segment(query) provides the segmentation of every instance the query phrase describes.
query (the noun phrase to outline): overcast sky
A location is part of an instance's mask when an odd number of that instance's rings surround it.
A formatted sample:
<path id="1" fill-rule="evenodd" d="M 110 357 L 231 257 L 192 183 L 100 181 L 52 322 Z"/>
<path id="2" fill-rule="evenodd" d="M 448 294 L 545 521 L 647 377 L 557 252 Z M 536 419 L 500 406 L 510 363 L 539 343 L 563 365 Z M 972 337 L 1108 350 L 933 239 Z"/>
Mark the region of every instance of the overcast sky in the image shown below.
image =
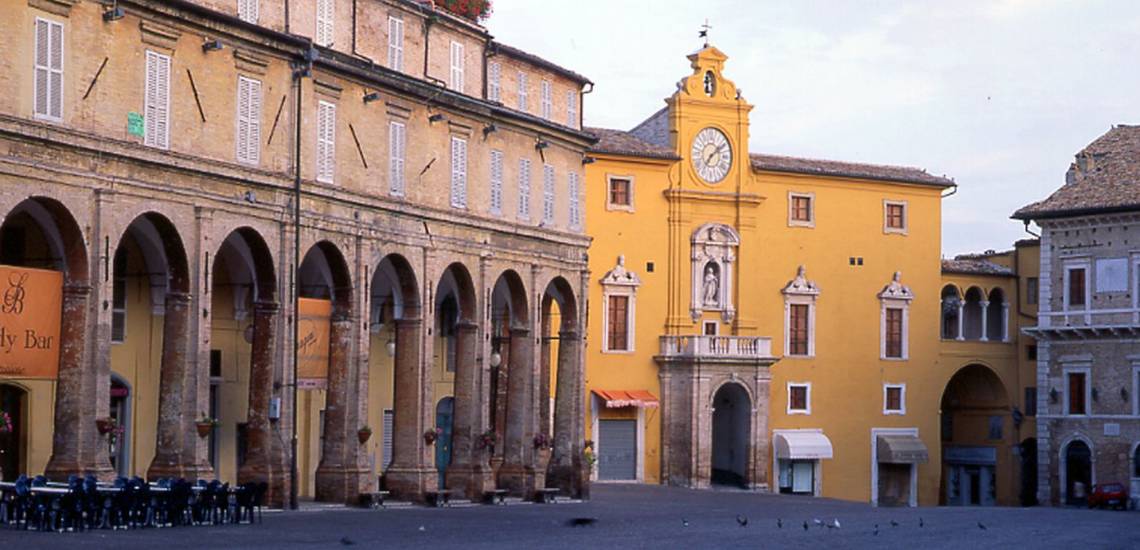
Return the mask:
<path id="1" fill-rule="evenodd" d="M 712 27 L 711 42 L 729 56 L 726 72 L 755 107 L 751 115 L 751 151 L 828 159 L 916 166 L 955 178 L 960 192 L 944 201 L 943 254 L 1006 248 L 1025 235 L 1021 224 L 1008 218 L 1018 207 L 1043 198 L 1060 185 L 1073 154 L 1117 123 L 1140 123 L 1140 2 L 1024 0 L 861 1 L 665 0 L 497 0 L 487 25 L 496 38 L 584 74 L 598 84 L 584 104 L 587 125 L 629 129 L 661 107 L 677 81 L 689 72 L 685 56 L 701 46 L 696 32 L 707 17 Z"/>

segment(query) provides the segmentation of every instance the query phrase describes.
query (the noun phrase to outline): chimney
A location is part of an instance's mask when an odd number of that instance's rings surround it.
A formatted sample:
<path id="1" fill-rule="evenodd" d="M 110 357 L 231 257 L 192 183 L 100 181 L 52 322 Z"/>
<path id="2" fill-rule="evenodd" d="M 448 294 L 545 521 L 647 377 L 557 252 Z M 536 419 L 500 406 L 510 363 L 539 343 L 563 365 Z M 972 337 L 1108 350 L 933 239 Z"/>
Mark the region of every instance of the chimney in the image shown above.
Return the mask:
<path id="1" fill-rule="evenodd" d="M 1065 185 L 1070 185 L 1076 183 L 1078 180 L 1077 169 L 1077 165 L 1074 163 L 1069 165 L 1070 166 L 1065 175 Z"/>

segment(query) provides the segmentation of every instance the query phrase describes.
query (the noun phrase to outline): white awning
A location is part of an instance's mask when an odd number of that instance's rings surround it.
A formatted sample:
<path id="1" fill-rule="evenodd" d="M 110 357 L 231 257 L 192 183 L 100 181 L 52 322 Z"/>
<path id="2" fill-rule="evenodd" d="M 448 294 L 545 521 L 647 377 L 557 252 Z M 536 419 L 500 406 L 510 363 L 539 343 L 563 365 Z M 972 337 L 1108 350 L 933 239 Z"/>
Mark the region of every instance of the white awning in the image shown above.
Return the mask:
<path id="1" fill-rule="evenodd" d="M 775 433 L 775 438 L 776 457 L 780 459 L 831 459 L 833 455 L 832 445 L 827 437 L 820 430 L 797 430 L 795 431 L 780 431 Z"/>

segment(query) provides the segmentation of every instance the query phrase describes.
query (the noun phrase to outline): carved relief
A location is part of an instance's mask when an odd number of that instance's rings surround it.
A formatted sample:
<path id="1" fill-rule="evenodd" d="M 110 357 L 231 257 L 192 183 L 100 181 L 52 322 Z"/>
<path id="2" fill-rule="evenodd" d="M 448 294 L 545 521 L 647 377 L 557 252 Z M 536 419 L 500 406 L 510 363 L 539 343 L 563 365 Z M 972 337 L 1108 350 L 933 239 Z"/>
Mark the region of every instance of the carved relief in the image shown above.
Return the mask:
<path id="1" fill-rule="evenodd" d="M 720 311 L 725 321 L 731 321 L 735 315 L 735 308 L 732 299 L 732 266 L 735 261 L 735 253 L 740 241 L 739 236 L 733 228 L 722 224 L 710 223 L 702 226 L 693 233 L 691 243 L 692 277 L 691 286 L 692 290 L 691 315 L 695 323 L 705 311 Z"/>

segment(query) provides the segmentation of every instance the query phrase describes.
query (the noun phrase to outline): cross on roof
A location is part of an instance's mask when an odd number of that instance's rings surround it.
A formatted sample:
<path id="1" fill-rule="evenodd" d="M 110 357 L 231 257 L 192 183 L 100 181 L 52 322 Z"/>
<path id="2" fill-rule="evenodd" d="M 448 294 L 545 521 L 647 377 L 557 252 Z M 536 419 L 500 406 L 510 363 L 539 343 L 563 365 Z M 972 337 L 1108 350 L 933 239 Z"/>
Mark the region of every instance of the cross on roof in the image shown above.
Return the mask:
<path id="1" fill-rule="evenodd" d="M 709 23 L 706 17 L 704 24 L 700 26 L 701 30 L 699 32 L 699 37 L 704 39 L 704 47 L 708 47 L 709 43 L 708 34 L 712 27 Z"/>

